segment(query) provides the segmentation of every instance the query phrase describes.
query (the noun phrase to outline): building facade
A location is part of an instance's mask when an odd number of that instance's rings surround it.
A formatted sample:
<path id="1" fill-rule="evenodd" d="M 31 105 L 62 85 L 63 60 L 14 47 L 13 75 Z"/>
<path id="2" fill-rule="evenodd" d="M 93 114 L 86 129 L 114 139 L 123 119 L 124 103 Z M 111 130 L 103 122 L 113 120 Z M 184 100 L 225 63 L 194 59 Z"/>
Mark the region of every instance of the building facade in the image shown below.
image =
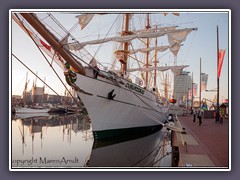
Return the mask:
<path id="1" fill-rule="evenodd" d="M 177 105 L 188 107 L 192 106 L 191 105 L 191 99 L 189 99 L 189 91 L 192 92 L 192 78 L 189 74 L 189 72 L 183 71 L 181 73 L 177 75 L 175 73 L 174 78 L 174 82 L 173 95 L 174 97 L 177 101 Z"/>

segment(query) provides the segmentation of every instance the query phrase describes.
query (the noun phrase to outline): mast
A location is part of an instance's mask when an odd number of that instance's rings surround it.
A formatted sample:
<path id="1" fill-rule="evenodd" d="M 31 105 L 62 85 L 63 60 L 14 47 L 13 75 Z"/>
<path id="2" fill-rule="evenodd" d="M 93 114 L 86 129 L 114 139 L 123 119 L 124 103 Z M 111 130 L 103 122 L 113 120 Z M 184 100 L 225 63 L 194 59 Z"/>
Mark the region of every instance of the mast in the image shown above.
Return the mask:
<path id="1" fill-rule="evenodd" d="M 149 66 L 149 52 L 147 52 L 146 55 L 146 68 L 150 67 Z M 146 29 L 149 29 L 150 28 L 150 24 L 149 19 L 150 21 L 149 14 L 147 14 L 147 20 Z M 146 89 L 148 86 L 148 71 L 146 71 L 146 84 L 145 82 L 146 85 Z M 147 38 L 146 48 L 149 48 L 149 38 Z"/>
<path id="2" fill-rule="evenodd" d="M 219 38 L 218 25 L 217 27 L 217 104 L 216 111 L 217 109 L 216 114 L 216 122 L 219 122 L 219 78 L 218 74 L 219 62 Z"/>
<path id="3" fill-rule="evenodd" d="M 201 74 L 202 76 L 201 69 L 201 57 L 200 59 L 200 83 L 199 87 L 200 85 L 199 90 L 199 105 L 201 109 Z"/>
<path id="4" fill-rule="evenodd" d="M 77 70 L 80 74 L 85 75 L 85 71 L 84 67 L 80 63 L 76 61 L 74 57 L 69 54 L 63 47 L 63 46 L 57 38 L 48 30 L 45 27 L 35 16 L 33 13 L 20 13 L 29 24 L 31 24 L 32 27 L 49 43 L 53 49 L 59 53 L 71 66 Z"/>
<path id="5" fill-rule="evenodd" d="M 23 108 L 26 104 L 26 96 L 27 90 L 28 80 L 27 82 L 28 78 L 28 71 L 26 75 L 26 80 L 24 89 L 23 94 Z"/>
<path id="6" fill-rule="evenodd" d="M 125 14 L 125 28 L 123 32 L 122 33 L 123 36 L 129 35 L 129 26 L 130 14 Z M 124 75 L 126 75 L 127 67 L 127 60 L 128 56 L 127 58 L 127 53 L 124 53 L 124 57 L 123 59 L 124 63 L 122 63 L 122 70 Z M 124 42 L 123 47 L 124 51 L 127 52 L 128 52 L 128 46 L 129 46 L 128 42 Z"/>
<path id="7" fill-rule="evenodd" d="M 165 81 L 164 84 L 164 94 L 166 101 L 168 98 L 168 83 L 167 85 L 168 81 L 168 77 L 166 72 L 164 80 Z"/>
<path id="8" fill-rule="evenodd" d="M 33 98 L 33 107 L 35 107 L 37 98 L 36 97 L 36 92 L 37 88 L 36 84 L 37 80 L 37 75 L 34 83 L 33 81 L 33 90 L 32 94 Z M 36 72 L 36 76 L 38 73 L 39 72 Z"/>
<path id="9" fill-rule="evenodd" d="M 45 86 L 45 84 L 44 85 L 43 83 L 42 96 L 41 101 L 41 105 L 39 106 L 43 106 L 44 100 Z M 44 79 L 44 83 L 45 83 L 46 79 L 46 76 Z"/>
<path id="10" fill-rule="evenodd" d="M 194 106 L 193 105 L 194 101 L 193 92 L 193 83 L 194 85 L 193 80 L 193 71 L 192 73 L 192 109 Z"/>
<path id="11" fill-rule="evenodd" d="M 155 57 L 154 66 L 156 69 L 157 65 L 157 50 L 155 50 Z M 157 72 L 155 68 L 154 73 L 154 86 L 156 89 L 156 80 Z M 155 42 L 155 47 L 157 47 L 157 44 L 158 42 L 156 37 Z M 156 27 L 156 32 L 157 30 L 157 25 Z"/>

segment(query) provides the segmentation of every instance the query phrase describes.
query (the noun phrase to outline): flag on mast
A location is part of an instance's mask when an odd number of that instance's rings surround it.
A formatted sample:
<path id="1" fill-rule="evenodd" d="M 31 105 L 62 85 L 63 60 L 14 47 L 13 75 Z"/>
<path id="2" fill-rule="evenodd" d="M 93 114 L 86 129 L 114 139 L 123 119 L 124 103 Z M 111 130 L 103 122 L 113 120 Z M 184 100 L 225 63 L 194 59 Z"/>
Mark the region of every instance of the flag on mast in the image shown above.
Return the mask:
<path id="1" fill-rule="evenodd" d="M 219 56 L 218 63 L 219 61 L 218 68 L 218 79 L 220 77 L 221 71 L 222 66 L 224 57 L 226 50 L 227 49 L 223 49 L 219 50 L 218 54 L 219 52 Z"/>

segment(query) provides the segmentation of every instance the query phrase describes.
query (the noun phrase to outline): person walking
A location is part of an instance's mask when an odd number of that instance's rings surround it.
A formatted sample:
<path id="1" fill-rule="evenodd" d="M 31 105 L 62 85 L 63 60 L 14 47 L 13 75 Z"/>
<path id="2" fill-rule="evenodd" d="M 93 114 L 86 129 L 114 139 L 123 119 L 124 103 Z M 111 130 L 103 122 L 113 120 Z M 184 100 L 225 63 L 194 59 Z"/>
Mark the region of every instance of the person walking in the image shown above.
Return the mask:
<path id="1" fill-rule="evenodd" d="M 193 110 L 193 120 L 194 124 L 196 120 L 196 112 L 197 111 Z"/>
<path id="2" fill-rule="evenodd" d="M 223 108 L 220 108 L 220 121 L 221 125 L 223 122 L 224 116 L 225 118 L 225 113 Z"/>
<path id="3" fill-rule="evenodd" d="M 193 107 L 191 107 L 190 112 L 190 114 L 193 114 L 194 112 Z"/>
<path id="4" fill-rule="evenodd" d="M 201 111 L 204 111 L 200 109 L 198 115 L 199 122 L 199 126 L 202 126 L 202 118 L 203 112 Z"/>

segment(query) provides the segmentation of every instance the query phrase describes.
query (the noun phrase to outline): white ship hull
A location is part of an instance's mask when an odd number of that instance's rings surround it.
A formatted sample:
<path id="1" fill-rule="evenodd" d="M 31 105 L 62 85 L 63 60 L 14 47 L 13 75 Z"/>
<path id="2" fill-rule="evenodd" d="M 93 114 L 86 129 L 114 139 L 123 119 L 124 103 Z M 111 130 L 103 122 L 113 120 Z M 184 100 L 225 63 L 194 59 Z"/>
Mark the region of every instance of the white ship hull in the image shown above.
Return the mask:
<path id="1" fill-rule="evenodd" d="M 105 78 L 99 77 L 96 79 L 78 74 L 75 84 L 85 92 L 78 92 L 78 94 L 85 106 L 87 110 L 92 123 L 93 133 L 95 139 L 107 138 L 118 134 L 123 135 L 122 133 L 126 133 L 130 130 L 149 130 L 148 127 L 152 130 L 160 129 L 166 120 L 167 112 L 161 107 L 157 103 L 155 99 L 155 94 L 148 91 L 138 86 L 123 79 L 119 78 L 117 79 L 118 83 L 114 80 L 110 80 Z M 109 99 L 108 94 L 113 90 L 112 95 L 116 95 L 113 99 Z M 119 83 L 120 80 L 124 83 Z"/>

